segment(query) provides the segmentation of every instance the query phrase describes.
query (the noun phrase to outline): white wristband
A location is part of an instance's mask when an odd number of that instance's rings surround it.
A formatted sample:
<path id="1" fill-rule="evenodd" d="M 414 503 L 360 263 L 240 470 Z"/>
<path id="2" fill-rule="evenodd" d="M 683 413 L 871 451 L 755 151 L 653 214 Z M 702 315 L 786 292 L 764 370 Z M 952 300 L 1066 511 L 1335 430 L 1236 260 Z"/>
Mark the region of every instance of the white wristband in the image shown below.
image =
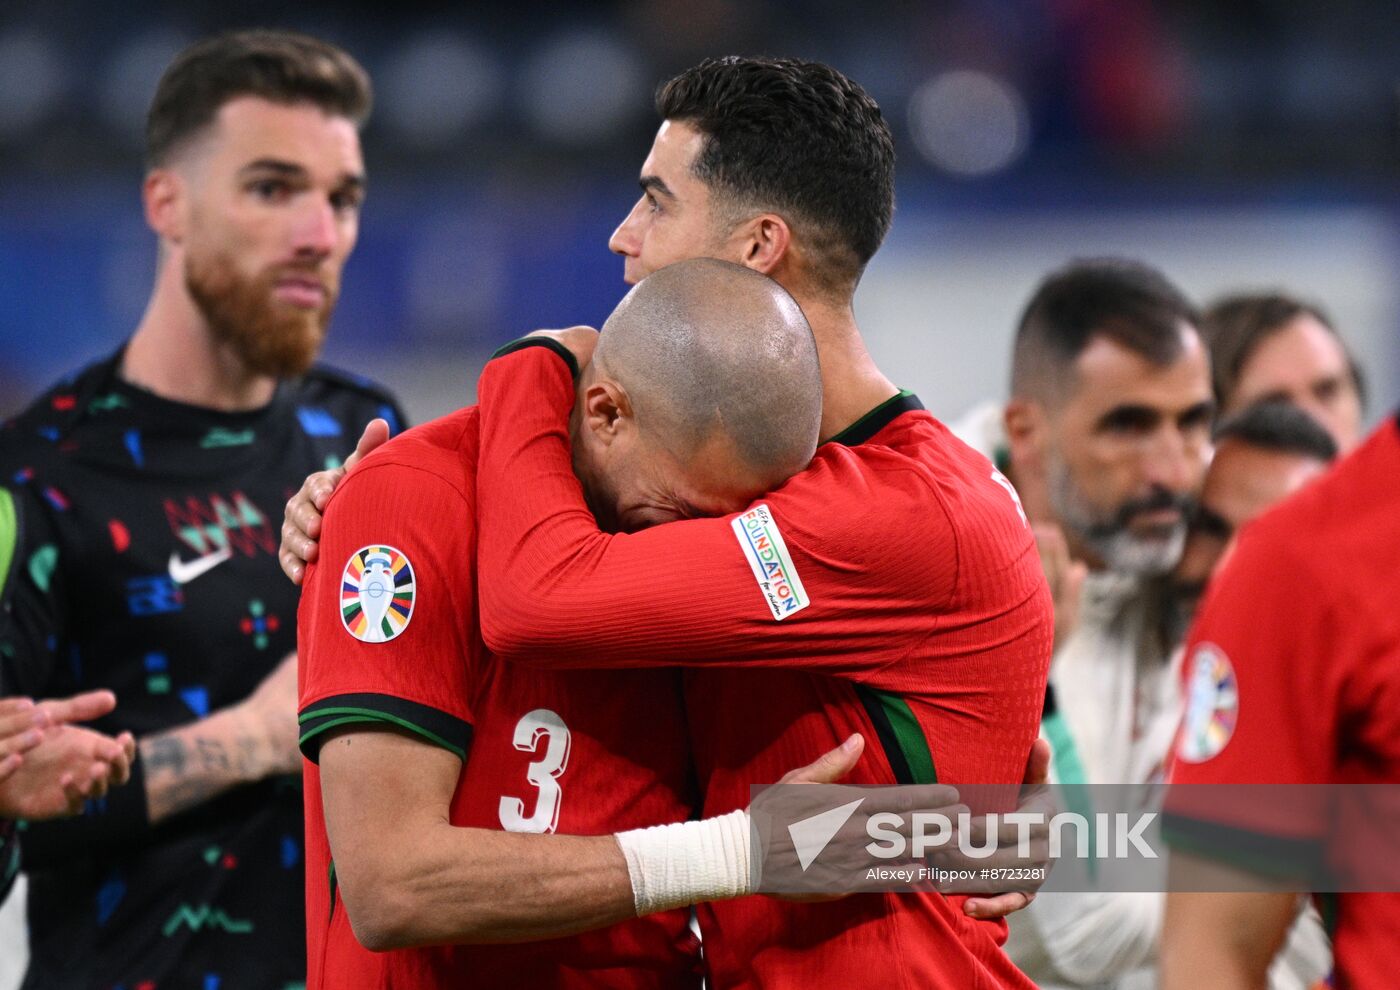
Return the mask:
<path id="1" fill-rule="evenodd" d="M 748 811 L 740 810 L 718 817 L 622 832 L 615 835 L 626 860 L 638 916 L 708 901 L 732 898 L 752 893 L 750 821 Z"/>

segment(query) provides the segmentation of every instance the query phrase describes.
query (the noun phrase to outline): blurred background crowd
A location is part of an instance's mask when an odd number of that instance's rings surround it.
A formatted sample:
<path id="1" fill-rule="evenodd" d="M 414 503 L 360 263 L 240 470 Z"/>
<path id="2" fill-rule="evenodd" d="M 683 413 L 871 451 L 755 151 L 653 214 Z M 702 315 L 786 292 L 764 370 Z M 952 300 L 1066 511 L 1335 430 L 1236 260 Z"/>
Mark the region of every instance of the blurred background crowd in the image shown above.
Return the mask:
<path id="1" fill-rule="evenodd" d="M 601 321 L 622 292 L 621 265 L 604 244 L 635 198 L 636 169 L 656 124 L 648 95 L 656 82 L 712 53 L 791 54 L 828 61 L 862 83 L 885 109 L 899 148 L 897 222 L 857 295 L 857 309 L 875 357 L 946 418 L 1004 390 L 1016 311 L 1045 272 L 1076 256 L 1128 255 L 1158 266 L 1203 304 L 1224 290 L 1282 288 L 1325 305 L 1369 372 L 1382 413 L 1400 378 L 1395 332 L 1400 306 L 1392 273 L 1400 266 L 1400 99 L 1394 66 L 1400 7 L 1382 0 L 1194 2 L 1187 0 L 951 0 L 931 3 L 738 0 L 484 4 L 308 2 L 293 12 L 261 0 L 242 4 L 9 0 L 0 13 L 0 392 L 0 416 L 15 412 L 54 377 L 118 345 L 139 319 L 155 258 L 138 200 L 141 122 L 159 73 L 188 41 L 223 27 L 263 23 L 297 27 L 345 45 L 376 79 L 377 108 L 364 137 L 372 190 L 328 346 L 329 360 L 371 374 L 399 390 L 415 422 L 470 401 L 479 364 L 496 345 L 534 327 Z"/>
<path id="2" fill-rule="evenodd" d="M 20 410 L 56 377 L 118 347 L 139 321 L 155 271 L 155 242 L 140 209 L 143 121 L 160 74 L 190 41 L 225 28 L 263 23 L 308 31 L 350 50 L 374 77 L 377 106 L 363 137 L 371 189 L 324 357 L 392 387 L 416 423 L 472 402 L 480 366 L 498 345 L 538 327 L 601 323 L 623 292 L 622 261 L 607 250 L 609 236 L 637 199 L 637 170 L 657 124 L 649 95 L 656 83 L 712 54 L 787 54 L 828 62 L 864 85 L 885 111 L 898 151 L 896 220 L 856 294 L 856 311 L 874 359 L 996 461 L 1053 539 L 1040 546 L 1056 601 L 1057 679 L 1043 728 L 1057 746 L 1057 783 L 1157 780 L 1181 712 L 1177 667 L 1194 603 L 1234 529 L 1349 450 L 1400 394 L 1400 186 L 1400 5 L 1379 0 L 1337 0 L 1324 8 L 1285 0 L 944 0 L 940 2 L 707 0 L 449 5 L 421 2 L 282 5 L 9 0 L 0 13 L 0 420 Z M 1045 471 L 1007 408 L 1015 327 L 1028 298 L 1092 298 L 1102 284 L 1147 286 L 1171 335 L 1198 322 L 1214 358 L 1216 399 L 1228 418 L 1211 463 L 1209 384 L 1200 350 L 1158 364 L 1196 363 L 1167 432 L 1186 438 L 1170 448 L 1139 444 L 1130 458 L 1143 483 L 1172 497 L 1136 510 L 1187 508 L 1193 528 L 1149 566 L 1100 546 L 1086 569 L 1053 483 L 1069 477 L 1091 507 L 1131 500 L 1071 430 L 1050 429 L 1064 471 Z M 1065 908 L 1048 897 L 1023 916 L 1013 954 L 1045 986 L 1150 986 L 1163 900 L 1100 898 Z M 1331 955 L 1315 915 L 1303 914 L 1273 988 L 1305 987 L 1328 970 Z M 1262 397 L 1358 409 L 1363 391 L 1370 396 L 1364 424 L 1313 423 L 1274 403 L 1236 417 Z M 1258 370 L 1299 371 L 1305 337 L 1334 359 L 1308 400 Z M 1268 299 L 1256 314 L 1210 306 L 1226 294 L 1277 291 L 1321 309 Z M 1074 258 L 1130 257 L 1152 268 L 1082 266 L 1062 275 Z M 1077 723 L 1083 768 L 1074 750 L 1059 723 Z M 19 961 L 0 954 L 2 988 Z M 1073 396 L 1082 405 L 1097 400 L 1093 386 Z"/>

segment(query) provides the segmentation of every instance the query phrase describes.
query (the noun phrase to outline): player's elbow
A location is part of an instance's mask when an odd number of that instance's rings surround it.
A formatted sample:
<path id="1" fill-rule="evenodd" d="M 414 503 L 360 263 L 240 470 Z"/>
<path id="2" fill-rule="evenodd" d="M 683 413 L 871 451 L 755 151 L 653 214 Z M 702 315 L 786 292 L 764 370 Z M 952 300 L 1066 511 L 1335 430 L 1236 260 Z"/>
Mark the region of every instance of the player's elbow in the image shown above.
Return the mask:
<path id="1" fill-rule="evenodd" d="M 341 901 L 354 936 L 363 947 L 375 952 L 383 952 L 422 944 L 430 939 L 427 914 L 415 901 L 412 887 L 404 877 L 396 876 L 391 864 L 368 861 L 338 861 L 335 868 Z"/>
<path id="2" fill-rule="evenodd" d="M 365 948 L 376 953 L 415 947 L 433 942 L 437 933 L 432 920 L 402 887 L 384 886 L 369 891 L 367 896 L 357 898 L 345 897 L 344 904 L 352 931 L 357 941 Z"/>
<path id="3" fill-rule="evenodd" d="M 408 928 L 381 908 L 371 909 L 358 912 L 347 906 L 351 928 L 357 941 L 365 948 L 373 952 L 385 952 L 397 949 L 407 948 L 414 944 L 408 933 Z"/>
<path id="4" fill-rule="evenodd" d="M 486 892 L 471 885 L 454 887 L 446 898 L 442 884 L 435 879 L 435 864 L 426 861 L 410 862 L 406 856 L 378 861 L 336 864 L 341 899 L 353 934 L 361 946 L 375 953 L 442 943 L 472 944 L 502 941 Z"/>
<path id="5" fill-rule="evenodd" d="M 340 875 L 340 893 L 342 905 L 355 938 L 365 948 L 377 953 L 406 947 L 411 943 L 411 913 L 395 890 L 389 886 L 380 887 L 355 881 L 347 882 L 346 871 L 338 867 Z"/>

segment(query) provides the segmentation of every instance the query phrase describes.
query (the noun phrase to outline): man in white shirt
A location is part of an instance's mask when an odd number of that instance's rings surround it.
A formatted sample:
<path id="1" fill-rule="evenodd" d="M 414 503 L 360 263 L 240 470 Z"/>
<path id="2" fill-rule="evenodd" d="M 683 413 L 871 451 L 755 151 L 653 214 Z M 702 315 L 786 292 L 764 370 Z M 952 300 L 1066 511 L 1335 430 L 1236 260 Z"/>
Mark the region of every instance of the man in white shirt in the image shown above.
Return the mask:
<path id="1" fill-rule="evenodd" d="M 1212 395 L 1208 356 L 1193 305 L 1163 275 L 1146 266 L 1117 259 L 1073 263 L 1042 282 L 1028 304 L 1016 333 L 1010 402 L 979 407 L 954 428 L 965 441 L 984 452 L 1013 483 L 1036 530 L 1056 606 L 1056 646 L 1042 731 L 1056 749 L 1051 779 L 1064 785 L 1159 783 L 1182 708 L 1174 642 L 1164 615 L 1163 579 L 1180 558 L 1211 454 Z M 1155 986 L 1155 960 L 1165 901 L 1160 893 L 1046 893 L 1012 922 L 1008 953 L 1040 986 L 1125 990 Z"/>

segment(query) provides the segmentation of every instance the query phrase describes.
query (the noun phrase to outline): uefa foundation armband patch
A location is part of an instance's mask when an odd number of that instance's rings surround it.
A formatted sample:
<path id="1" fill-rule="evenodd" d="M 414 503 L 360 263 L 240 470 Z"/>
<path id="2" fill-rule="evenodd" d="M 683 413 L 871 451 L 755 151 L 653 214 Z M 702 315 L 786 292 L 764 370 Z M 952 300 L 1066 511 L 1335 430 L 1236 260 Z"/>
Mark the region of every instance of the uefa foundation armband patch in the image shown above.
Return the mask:
<path id="1" fill-rule="evenodd" d="M 1232 665 L 1223 650 L 1211 643 L 1202 643 L 1194 651 L 1189 661 L 1188 696 L 1178 746 L 1178 758 L 1189 763 L 1200 763 L 1210 760 L 1224 749 L 1232 736 L 1237 722 L 1239 707 L 1238 683 Z"/>
<path id="2" fill-rule="evenodd" d="M 355 639 L 369 643 L 381 643 L 394 639 L 406 629 L 413 613 L 415 597 L 415 579 L 412 567 L 406 556 L 395 548 L 383 545 L 372 545 L 363 548 L 351 556 L 343 572 L 340 607 L 343 625 Z"/>
<path id="3" fill-rule="evenodd" d="M 781 534 L 768 506 L 761 503 L 734 519 L 732 525 L 742 549 L 775 620 L 780 621 L 807 607 L 810 603 Z"/>

